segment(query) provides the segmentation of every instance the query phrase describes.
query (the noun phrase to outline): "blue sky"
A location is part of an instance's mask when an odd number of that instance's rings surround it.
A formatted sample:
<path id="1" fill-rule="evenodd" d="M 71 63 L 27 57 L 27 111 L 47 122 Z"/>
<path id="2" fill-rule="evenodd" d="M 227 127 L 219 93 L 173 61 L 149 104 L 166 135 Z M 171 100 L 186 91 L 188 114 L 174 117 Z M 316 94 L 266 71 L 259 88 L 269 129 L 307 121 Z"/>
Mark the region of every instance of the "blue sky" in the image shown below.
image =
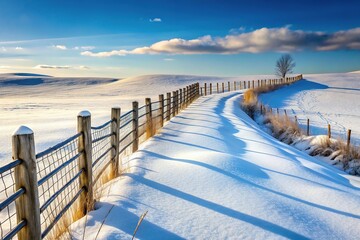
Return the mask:
<path id="1" fill-rule="evenodd" d="M 173 1 L 144 0 L 60 1 L 0 0 L 0 72 L 33 72 L 61 76 L 90 76 L 123 77 L 154 73 L 232 76 L 247 74 L 274 74 L 274 63 L 282 53 L 287 52 L 292 54 L 297 64 L 296 72 L 308 73 L 360 71 L 360 1 L 270 1 L 213 1 L 209 0 Z"/>

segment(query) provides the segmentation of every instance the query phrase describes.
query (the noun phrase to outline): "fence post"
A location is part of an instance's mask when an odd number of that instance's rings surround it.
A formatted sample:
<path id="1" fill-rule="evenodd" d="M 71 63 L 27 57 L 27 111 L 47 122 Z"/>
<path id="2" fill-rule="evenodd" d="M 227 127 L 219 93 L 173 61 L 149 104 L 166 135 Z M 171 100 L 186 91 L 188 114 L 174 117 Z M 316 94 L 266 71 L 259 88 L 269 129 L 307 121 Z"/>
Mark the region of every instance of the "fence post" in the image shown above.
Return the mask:
<path id="1" fill-rule="evenodd" d="M 234 91 L 236 91 L 236 81 L 234 81 Z"/>
<path id="2" fill-rule="evenodd" d="M 150 98 L 146 98 L 145 100 L 146 108 L 146 137 L 147 139 L 153 136 L 152 116 L 152 111 L 151 100 Z"/>
<path id="3" fill-rule="evenodd" d="M 252 81 L 252 86 L 253 90 L 255 88 L 255 84 L 253 79 Z"/>
<path id="4" fill-rule="evenodd" d="M 307 136 L 311 135 L 310 134 L 310 121 L 311 120 L 307 119 Z"/>
<path id="5" fill-rule="evenodd" d="M 328 137 L 330 140 L 331 136 L 331 126 L 332 125 L 328 124 Z"/>
<path id="6" fill-rule="evenodd" d="M 222 93 L 224 93 L 224 82 L 222 82 Z"/>
<path id="7" fill-rule="evenodd" d="M 93 203 L 93 195 L 92 172 L 92 146 L 91 123 L 91 116 L 90 112 L 86 111 L 81 111 L 77 117 L 77 129 L 80 134 L 81 132 L 78 143 L 78 151 L 82 153 L 79 158 L 78 165 L 79 163 L 79 170 L 84 169 L 83 173 L 79 176 L 80 182 L 80 187 L 85 187 L 85 191 L 80 195 L 80 203 L 84 204 L 83 209 L 84 214 L 91 210 Z"/>
<path id="8" fill-rule="evenodd" d="M 118 175 L 119 171 L 119 166 L 122 166 L 121 162 L 120 164 L 119 154 L 120 128 L 120 124 L 121 108 L 112 108 L 111 111 L 111 121 L 112 119 L 111 126 L 111 133 L 112 133 L 111 137 L 111 141 L 112 149 L 110 153 L 111 160 L 112 162 L 112 166 L 111 173 L 113 173 L 115 178 Z"/>
<path id="9" fill-rule="evenodd" d="M 19 159 L 23 161 L 20 165 L 16 166 L 14 170 L 15 184 L 15 192 L 21 188 L 25 188 L 25 193 L 20 196 L 16 201 L 16 217 L 18 223 L 23 220 L 27 220 L 27 224 L 17 235 L 19 240 L 36 239 L 41 239 L 40 205 L 39 202 L 38 186 L 36 164 L 35 150 L 34 135 L 32 130 L 22 125 L 12 136 L 12 156 L 14 160 Z"/>
<path id="10" fill-rule="evenodd" d="M 182 98 L 183 92 L 182 94 L 182 89 L 179 89 L 179 97 L 180 95 L 179 105 L 180 111 L 183 107 L 183 96 Z"/>
<path id="11" fill-rule="evenodd" d="M 175 104 L 176 108 L 175 106 L 176 114 L 177 116 L 179 112 L 179 92 L 180 91 L 176 90 L 175 100 Z"/>
<path id="12" fill-rule="evenodd" d="M 260 80 L 258 78 L 258 87 L 260 87 Z"/>
<path id="13" fill-rule="evenodd" d="M 248 89 L 250 89 L 250 81 L 248 81 Z"/>
<path id="14" fill-rule="evenodd" d="M 168 121 L 170 120 L 171 110 L 171 94 L 169 91 L 166 96 L 166 106 L 167 104 L 166 111 L 166 120 Z"/>
<path id="15" fill-rule="evenodd" d="M 132 122 L 133 126 L 132 141 L 133 141 L 132 148 L 132 152 L 136 152 L 138 149 L 139 142 L 138 131 L 138 103 L 139 102 L 135 101 L 132 103 L 133 111 L 133 115 Z"/>
<path id="16" fill-rule="evenodd" d="M 228 82 L 228 92 L 232 91 L 231 90 L 231 86 L 229 80 Z"/>
<path id="17" fill-rule="evenodd" d="M 159 96 L 159 107 L 160 123 L 160 128 L 162 128 L 164 124 L 164 96 L 165 95 L 161 94 Z"/>
<path id="18" fill-rule="evenodd" d="M 219 93 L 219 83 L 217 83 L 217 93 Z"/>
<path id="19" fill-rule="evenodd" d="M 349 151 L 350 147 L 351 133 L 351 129 L 348 129 L 347 134 L 347 151 Z"/>
<path id="20" fill-rule="evenodd" d="M 207 93 L 207 85 L 208 84 L 204 83 L 204 94 L 206 97 Z"/>
<path id="21" fill-rule="evenodd" d="M 210 89 L 209 90 L 211 96 L 212 94 L 212 83 L 208 84 L 210 85 Z"/>
<path id="22" fill-rule="evenodd" d="M 173 118 L 176 114 L 176 109 L 175 111 L 176 106 L 175 103 L 176 95 L 176 91 L 173 91 L 172 94 L 172 116 Z"/>

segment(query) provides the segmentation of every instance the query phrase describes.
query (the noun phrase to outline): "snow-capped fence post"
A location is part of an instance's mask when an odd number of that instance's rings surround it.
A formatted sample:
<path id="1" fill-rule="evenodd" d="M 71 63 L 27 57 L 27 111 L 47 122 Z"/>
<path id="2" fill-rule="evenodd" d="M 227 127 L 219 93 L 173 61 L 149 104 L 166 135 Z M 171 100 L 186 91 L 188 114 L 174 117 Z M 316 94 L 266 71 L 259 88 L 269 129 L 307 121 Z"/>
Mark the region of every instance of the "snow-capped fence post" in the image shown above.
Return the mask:
<path id="1" fill-rule="evenodd" d="M 138 131 L 138 102 L 136 101 L 135 100 L 132 104 L 133 109 L 132 122 L 133 127 L 132 130 L 132 152 L 136 152 L 138 149 L 139 142 Z"/>
<path id="2" fill-rule="evenodd" d="M 119 155 L 120 133 L 120 124 L 121 108 L 116 107 L 118 108 L 112 108 L 111 111 L 111 121 L 112 119 L 111 126 L 111 134 L 112 132 L 111 139 L 111 143 L 112 149 L 110 153 L 110 158 L 112 162 L 111 167 L 111 173 L 113 173 L 115 178 L 118 175 L 119 171 L 119 166 L 121 166 Z"/>
<path id="3" fill-rule="evenodd" d="M 311 135 L 310 134 L 310 121 L 308 117 L 307 122 L 307 136 Z"/>
<path id="4" fill-rule="evenodd" d="M 146 110 L 146 139 L 147 139 L 153 136 L 152 116 L 152 111 L 151 100 L 150 98 L 146 98 L 145 100 Z M 174 101 L 175 100 L 176 94 L 175 90 L 174 93 L 175 93 L 174 97 Z M 174 110 L 175 112 L 175 108 L 174 106 Z M 175 104 L 175 101 L 174 102 Z"/>
<path id="5" fill-rule="evenodd" d="M 328 137 L 330 140 L 331 136 L 331 126 L 332 125 L 328 124 Z"/>
<path id="6" fill-rule="evenodd" d="M 347 134 L 347 150 L 348 152 L 350 148 L 351 134 L 351 129 L 348 129 Z"/>
<path id="7" fill-rule="evenodd" d="M 209 90 L 211 96 L 212 94 L 212 83 L 208 84 L 210 85 L 210 89 Z"/>
<path id="8" fill-rule="evenodd" d="M 80 196 L 80 203 L 83 204 L 82 208 L 84 215 L 90 210 L 93 205 L 93 193 L 92 172 L 93 174 L 92 167 L 92 146 L 91 123 L 91 113 L 87 111 L 83 111 L 78 114 L 77 119 L 77 127 L 78 133 L 82 133 L 79 137 L 78 146 L 78 151 L 82 153 L 79 158 L 78 165 L 79 170 L 84 169 L 83 173 L 79 176 L 80 183 L 80 187 L 85 189 Z"/>
<path id="9" fill-rule="evenodd" d="M 160 128 L 162 128 L 164 124 L 164 96 L 165 95 L 161 94 L 159 96 L 159 108 L 160 124 Z M 182 96 L 182 91 L 180 91 L 180 92 Z M 182 97 L 181 98 L 182 100 Z"/>
<path id="10" fill-rule="evenodd" d="M 204 83 L 204 94 L 206 97 L 207 93 L 207 83 Z"/>
<path id="11" fill-rule="evenodd" d="M 166 120 L 168 121 L 170 120 L 170 116 L 171 102 L 171 93 L 169 92 L 167 93 L 166 102 L 166 106 L 167 104 L 166 111 Z"/>
<path id="12" fill-rule="evenodd" d="M 41 231 L 40 210 L 37 175 L 36 164 L 35 150 L 34 135 L 32 130 L 26 127 L 22 126 L 12 135 L 12 156 L 14 160 L 22 160 L 21 164 L 15 167 L 14 172 L 15 187 L 14 192 L 24 187 L 25 193 L 20 196 L 15 202 L 17 223 L 23 220 L 26 220 L 27 224 L 17 235 L 19 240 L 36 239 L 41 239 Z"/>

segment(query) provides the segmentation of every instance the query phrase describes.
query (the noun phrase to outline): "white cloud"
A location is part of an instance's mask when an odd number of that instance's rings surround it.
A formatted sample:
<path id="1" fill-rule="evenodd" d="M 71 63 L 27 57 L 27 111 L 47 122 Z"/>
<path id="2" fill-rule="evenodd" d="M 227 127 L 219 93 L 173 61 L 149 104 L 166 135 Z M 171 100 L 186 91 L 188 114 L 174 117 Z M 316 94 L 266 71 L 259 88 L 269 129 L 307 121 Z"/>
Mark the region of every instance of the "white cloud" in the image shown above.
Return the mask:
<path id="1" fill-rule="evenodd" d="M 61 50 L 67 50 L 67 47 L 64 45 L 53 45 L 54 48 Z"/>
<path id="2" fill-rule="evenodd" d="M 150 22 L 162 22 L 162 19 L 160 18 L 152 18 L 154 19 L 149 19 Z"/>
<path id="3" fill-rule="evenodd" d="M 77 50 L 82 50 L 87 51 L 95 49 L 95 47 L 93 46 L 76 46 L 72 49 Z"/>
<path id="4" fill-rule="evenodd" d="M 38 65 L 33 68 L 35 69 L 71 69 L 86 70 L 90 68 L 86 66 L 70 66 L 66 65 L 62 66 L 56 65 Z"/>
<path id="5" fill-rule="evenodd" d="M 325 51 L 345 49 L 356 50 L 360 50 L 360 28 L 356 28 L 352 29 L 333 33 L 317 32 L 298 30 L 290 30 L 289 27 L 284 27 L 280 28 L 263 28 L 249 32 L 234 34 L 230 34 L 223 37 L 213 37 L 208 35 L 194 39 L 188 40 L 177 38 L 157 42 L 149 46 L 141 47 L 130 50 L 121 49 L 104 52 L 85 51 L 80 54 L 84 56 L 100 57 L 121 56 L 132 54 L 231 54 L 248 53 L 273 52 L 289 52 L 305 50 Z"/>
<path id="6" fill-rule="evenodd" d="M 174 61 L 176 59 L 170 58 L 165 58 L 162 60 L 167 61 Z"/>
<path id="7" fill-rule="evenodd" d="M 18 47 L 15 48 L 15 50 L 23 50 L 24 48 L 18 46 Z"/>

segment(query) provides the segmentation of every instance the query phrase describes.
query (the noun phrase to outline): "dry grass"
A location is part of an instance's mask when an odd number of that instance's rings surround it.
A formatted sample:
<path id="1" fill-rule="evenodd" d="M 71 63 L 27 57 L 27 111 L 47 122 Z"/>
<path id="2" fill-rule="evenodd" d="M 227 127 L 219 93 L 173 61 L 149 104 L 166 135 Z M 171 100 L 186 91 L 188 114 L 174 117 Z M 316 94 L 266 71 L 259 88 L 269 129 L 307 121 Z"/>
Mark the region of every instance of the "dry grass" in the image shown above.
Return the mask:
<path id="1" fill-rule="evenodd" d="M 291 120 L 286 116 L 269 113 L 267 113 L 265 117 L 264 123 L 266 123 L 275 137 L 281 141 L 286 143 L 288 144 L 292 144 L 295 140 L 298 137 L 302 135 L 302 132 L 298 125 L 298 124 Z"/>

